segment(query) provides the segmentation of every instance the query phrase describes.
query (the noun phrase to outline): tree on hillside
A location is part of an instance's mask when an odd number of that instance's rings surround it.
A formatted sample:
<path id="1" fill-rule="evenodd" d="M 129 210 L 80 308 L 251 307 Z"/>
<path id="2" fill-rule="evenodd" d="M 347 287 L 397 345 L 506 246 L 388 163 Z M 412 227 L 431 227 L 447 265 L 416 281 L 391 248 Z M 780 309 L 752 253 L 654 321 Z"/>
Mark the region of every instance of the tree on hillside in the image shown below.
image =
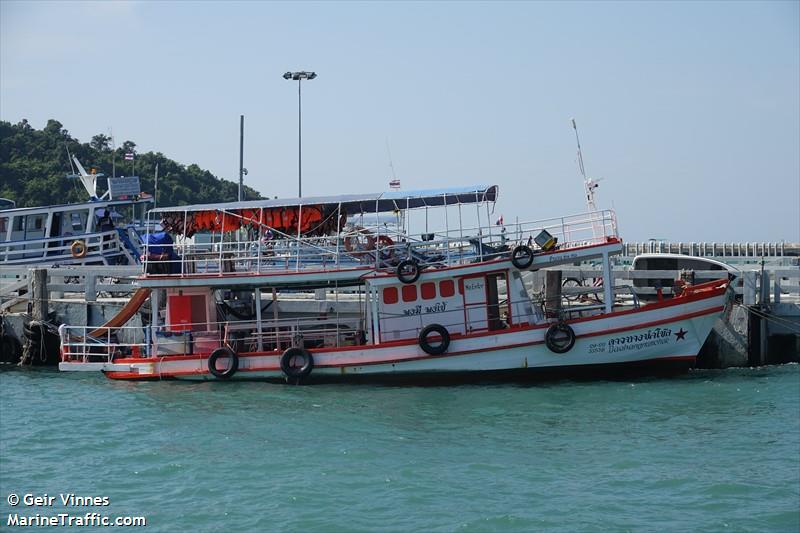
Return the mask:
<path id="1" fill-rule="evenodd" d="M 101 133 L 96 135 L 92 137 L 90 144 L 91 147 L 98 151 L 106 151 L 110 150 L 111 137 L 105 135 Z"/>
<path id="2" fill-rule="evenodd" d="M 72 137 L 59 121 L 50 119 L 41 131 L 31 127 L 26 119 L 22 119 L 17 125 L 0 120 L 0 196 L 14 200 L 19 207 L 86 201 L 86 193 L 75 181 L 64 179 L 71 171 L 67 150 L 76 156 L 87 169 L 94 168 L 108 176 L 112 175 L 114 157 L 118 165 L 122 161 L 125 152 L 135 150 L 136 143 L 128 140 L 116 151 L 110 150 L 111 138 L 102 133 L 93 136 L 89 143 L 81 143 Z M 136 167 L 143 191 L 153 193 L 155 164 L 159 163 L 159 180 L 158 205 L 163 206 L 231 201 L 237 198 L 237 184 L 217 177 L 195 164 L 183 165 L 168 158 L 162 152 L 137 154 Z M 245 199 L 259 199 L 261 195 L 251 187 L 245 187 Z M 99 187 L 101 193 L 106 185 L 100 181 Z"/>

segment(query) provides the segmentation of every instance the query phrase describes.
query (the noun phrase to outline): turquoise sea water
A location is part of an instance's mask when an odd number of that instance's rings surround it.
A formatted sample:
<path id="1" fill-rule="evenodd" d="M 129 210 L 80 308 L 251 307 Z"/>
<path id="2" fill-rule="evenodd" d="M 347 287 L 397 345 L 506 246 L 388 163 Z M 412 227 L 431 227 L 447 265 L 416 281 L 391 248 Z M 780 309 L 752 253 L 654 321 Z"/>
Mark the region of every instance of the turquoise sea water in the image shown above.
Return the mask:
<path id="1" fill-rule="evenodd" d="M 118 383 L 97 375 L 69 375 L 47 370 L 0 369 L 0 530 L 18 530 L 7 526 L 8 513 L 23 515 L 97 512 L 109 516 L 146 516 L 149 531 L 691 531 L 800 531 L 800 364 L 776 367 L 693 372 L 678 378 L 446 387 L 326 386 L 295 387 L 260 383 Z M 10 494 L 66 494 L 109 497 L 108 507 L 82 508 L 9 506 Z"/>

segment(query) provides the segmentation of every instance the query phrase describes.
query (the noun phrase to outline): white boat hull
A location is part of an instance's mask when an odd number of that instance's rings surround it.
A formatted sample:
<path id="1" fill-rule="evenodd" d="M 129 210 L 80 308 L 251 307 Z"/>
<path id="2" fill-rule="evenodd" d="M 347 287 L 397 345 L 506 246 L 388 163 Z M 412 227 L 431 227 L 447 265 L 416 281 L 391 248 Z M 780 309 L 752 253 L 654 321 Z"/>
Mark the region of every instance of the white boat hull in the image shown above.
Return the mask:
<path id="1" fill-rule="evenodd" d="M 453 374 L 473 374 L 479 377 L 505 372 L 524 373 L 547 369 L 640 363 L 679 362 L 691 365 L 724 308 L 725 294 L 684 302 L 661 304 L 630 311 L 569 321 L 576 335 L 575 345 L 566 353 L 556 354 L 545 345 L 545 333 L 549 324 L 463 336 L 454 336 L 446 353 L 434 356 L 426 354 L 415 341 L 400 341 L 378 345 L 310 350 L 314 360 L 313 372 L 303 381 L 330 380 L 344 380 L 364 377 L 377 378 L 439 376 Z M 119 379 L 162 379 L 217 380 L 208 370 L 208 354 L 116 360 L 113 367 L 105 369 L 109 377 Z M 252 379 L 283 380 L 279 352 L 239 353 L 238 370 L 229 379 Z"/>

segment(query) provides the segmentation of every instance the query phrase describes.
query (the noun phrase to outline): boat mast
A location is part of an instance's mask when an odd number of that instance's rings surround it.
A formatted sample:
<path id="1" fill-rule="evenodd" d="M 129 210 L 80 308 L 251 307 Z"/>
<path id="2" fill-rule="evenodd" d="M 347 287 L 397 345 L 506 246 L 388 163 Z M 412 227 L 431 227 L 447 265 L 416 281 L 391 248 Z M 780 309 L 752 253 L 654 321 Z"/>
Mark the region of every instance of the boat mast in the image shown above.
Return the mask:
<path id="1" fill-rule="evenodd" d="M 100 174 L 96 174 L 93 168 L 92 174 L 86 172 L 86 171 L 74 154 L 70 154 L 71 159 L 70 163 L 72 168 L 77 168 L 78 172 L 66 176 L 69 178 L 79 179 L 87 193 L 92 201 L 96 201 L 99 199 L 96 190 L 96 178 L 104 175 Z"/>
<path id="2" fill-rule="evenodd" d="M 112 177 L 114 178 L 116 177 L 115 170 L 115 164 L 116 150 L 113 133 L 113 128 L 110 128 L 110 133 L 112 148 Z"/>
<path id="3" fill-rule="evenodd" d="M 595 190 L 599 186 L 598 181 L 586 176 L 585 170 L 576 122 L 574 118 L 570 120 L 575 132 L 577 147 L 579 169 L 584 182 L 585 193 L 587 205 L 587 210 L 592 220 L 592 228 L 595 239 L 601 238 L 605 235 L 603 217 L 598 211 L 595 201 Z"/>
<path id="4" fill-rule="evenodd" d="M 386 138 L 386 145 L 389 162 L 389 166 L 391 170 L 391 177 L 392 177 L 389 188 L 399 190 L 400 186 L 396 174 L 393 162 L 388 136 Z M 403 228 L 405 221 L 405 213 L 403 210 L 399 210 L 397 224 L 399 228 Z"/>
<path id="5" fill-rule="evenodd" d="M 594 196 L 594 192 L 598 185 L 597 181 L 590 178 L 587 178 L 584 165 L 577 127 L 574 117 L 571 121 L 576 137 L 578 159 L 579 169 L 583 179 L 584 183 L 588 211 L 593 212 L 597 211 Z"/>

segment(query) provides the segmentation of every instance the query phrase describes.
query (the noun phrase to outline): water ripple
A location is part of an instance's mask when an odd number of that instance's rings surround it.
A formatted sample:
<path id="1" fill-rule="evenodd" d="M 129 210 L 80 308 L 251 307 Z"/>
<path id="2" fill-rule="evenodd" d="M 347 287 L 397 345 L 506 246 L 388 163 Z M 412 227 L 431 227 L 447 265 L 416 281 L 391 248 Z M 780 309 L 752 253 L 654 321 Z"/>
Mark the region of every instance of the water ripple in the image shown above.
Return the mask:
<path id="1" fill-rule="evenodd" d="M 778 367 L 693 372 L 682 378 L 590 383 L 569 381 L 528 386 L 504 385 L 417 388 L 356 386 L 293 387 L 256 383 L 121 383 L 90 375 L 65 375 L 46 370 L 0 369 L 0 489 L 4 516 L 10 509 L 4 496 L 11 492 L 110 496 L 109 514 L 147 515 L 151 530 L 221 531 L 521 531 L 800 530 L 800 365 Z"/>

